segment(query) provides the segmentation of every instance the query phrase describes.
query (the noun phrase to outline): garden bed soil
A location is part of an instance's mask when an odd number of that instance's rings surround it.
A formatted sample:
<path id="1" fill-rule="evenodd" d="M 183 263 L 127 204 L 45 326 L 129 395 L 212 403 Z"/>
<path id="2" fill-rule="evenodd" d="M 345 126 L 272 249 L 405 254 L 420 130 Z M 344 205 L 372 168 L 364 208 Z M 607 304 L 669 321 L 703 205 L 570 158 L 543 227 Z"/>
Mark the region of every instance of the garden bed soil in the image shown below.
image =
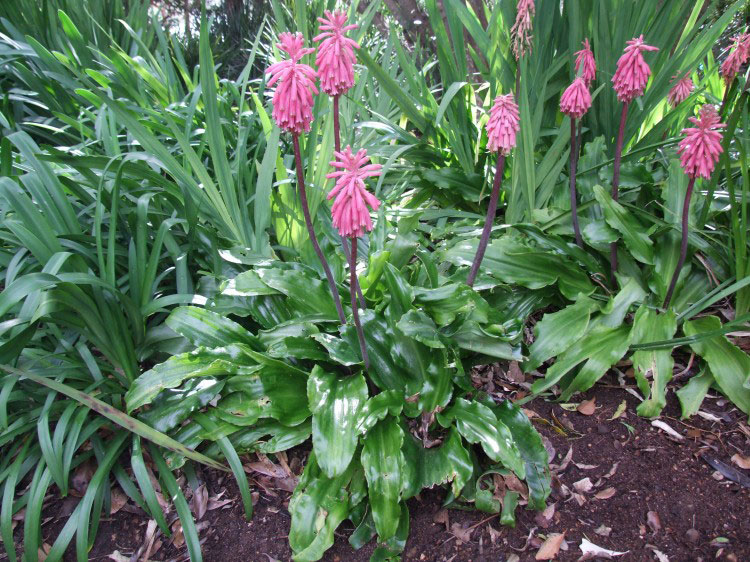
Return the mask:
<path id="1" fill-rule="evenodd" d="M 430 490 L 409 501 L 411 525 L 403 561 L 475 561 L 534 560 L 544 539 L 562 532 L 565 538 L 555 560 L 579 560 L 582 538 L 604 548 L 627 553 L 618 560 L 750 560 L 750 490 L 721 476 L 704 460 L 710 457 L 737 468 L 730 459 L 736 454 L 750 457 L 750 433 L 745 416 L 720 397 L 709 397 L 703 404 L 706 417 L 696 416 L 686 422 L 679 421 L 679 406 L 672 391 L 661 420 L 684 437 L 679 441 L 634 413 L 638 400 L 612 379 L 582 398 L 597 397 L 593 415 L 563 409 L 559 404 L 537 399 L 524 405 L 553 454 L 553 491 L 546 515 L 518 508 L 516 528 L 501 527 L 497 518 L 478 512 L 442 509 L 443 490 Z M 233 500 L 225 506 L 207 511 L 199 523 L 204 559 L 208 562 L 267 562 L 292 560 L 287 538 L 290 522 L 287 506 L 290 494 L 264 482 L 265 490 L 255 478 L 251 486 L 257 491 L 254 518 L 246 522 L 234 478 L 211 470 L 203 473 L 209 496 L 216 501 Z M 101 523 L 89 560 L 105 560 L 127 559 L 144 544 L 149 518 L 132 512 L 122 509 Z M 374 548 L 373 541 L 357 552 L 346 542 L 353 528 L 345 524 L 337 530 L 335 543 L 323 560 L 339 562 L 367 561 Z M 45 540 L 51 545 L 76 500 L 52 501 L 46 509 Z M 157 533 L 152 544 L 160 547 L 150 556 L 150 560 L 187 560 L 185 545 L 178 547 Z M 290 451 L 287 460 L 297 472 L 308 451 L 301 449 Z M 624 400 L 627 406 L 621 416 L 611 420 Z M 68 549 L 69 560 L 74 560 L 73 550 Z"/>

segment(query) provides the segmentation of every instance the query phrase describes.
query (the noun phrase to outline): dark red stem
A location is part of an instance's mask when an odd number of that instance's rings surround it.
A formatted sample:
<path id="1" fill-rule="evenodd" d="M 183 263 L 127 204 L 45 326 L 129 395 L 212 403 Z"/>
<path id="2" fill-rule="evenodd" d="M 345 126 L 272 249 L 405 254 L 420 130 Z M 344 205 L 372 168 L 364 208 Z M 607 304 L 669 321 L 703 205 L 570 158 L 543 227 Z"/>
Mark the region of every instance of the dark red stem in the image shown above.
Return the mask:
<path id="1" fill-rule="evenodd" d="M 485 253 L 488 243 L 497 208 L 500 187 L 504 168 L 505 156 L 501 154 L 498 154 L 497 166 L 490 201 L 482 234 L 467 281 L 468 286 L 473 287 L 474 282 Z"/>
<path id="2" fill-rule="evenodd" d="M 333 104 L 333 118 L 335 151 L 339 153 L 341 149 L 340 140 L 339 107 L 339 95 L 332 96 Z M 360 307 L 365 310 L 366 307 L 366 302 L 362 293 L 362 292 L 357 279 L 356 290 L 360 303 Z M 342 248 L 346 259 L 349 261 L 350 257 L 348 244 L 345 237 L 341 237 Z"/>
<path id="3" fill-rule="evenodd" d="M 350 294 L 352 314 L 358 337 L 362 357 L 366 370 L 369 370 L 369 357 L 366 348 L 365 340 L 359 317 L 357 305 L 356 291 L 355 289 L 358 285 L 356 270 L 357 238 L 352 238 L 351 244 L 350 273 Z"/>
<path id="4" fill-rule="evenodd" d="M 686 259 L 688 242 L 688 227 L 690 202 L 695 181 L 695 177 L 691 177 L 689 182 L 687 188 L 683 205 L 682 218 L 682 236 L 679 259 L 677 264 L 668 289 L 663 306 L 666 310 L 668 308 L 682 268 Z"/>
<path id="5" fill-rule="evenodd" d="M 627 102 L 622 105 L 622 111 L 615 151 L 612 190 L 612 197 L 615 202 L 619 197 L 619 189 L 620 169 L 624 135 L 629 103 Z M 615 274 L 617 270 L 617 241 L 610 244 L 610 282 L 614 288 L 616 281 Z"/>
<path id="6" fill-rule="evenodd" d="M 346 320 L 341 302 L 331 270 L 320 247 L 314 231 L 307 200 L 298 134 L 294 133 L 292 136 L 294 149 L 297 180 L 299 194 L 304 217 L 309 236 L 315 252 L 319 259 L 325 273 L 341 324 L 345 324 Z"/>
<path id="7" fill-rule="evenodd" d="M 576 121 L 572 116 L 570 120 L 571 126 L 570 171 L 570 189 L 571 213 L 576 242 L 579 247 L 583 248 L 583 243 L 581 235 L 577 210 L 576 181 L 576 177 L 578 154 L 577 140 Z"/>

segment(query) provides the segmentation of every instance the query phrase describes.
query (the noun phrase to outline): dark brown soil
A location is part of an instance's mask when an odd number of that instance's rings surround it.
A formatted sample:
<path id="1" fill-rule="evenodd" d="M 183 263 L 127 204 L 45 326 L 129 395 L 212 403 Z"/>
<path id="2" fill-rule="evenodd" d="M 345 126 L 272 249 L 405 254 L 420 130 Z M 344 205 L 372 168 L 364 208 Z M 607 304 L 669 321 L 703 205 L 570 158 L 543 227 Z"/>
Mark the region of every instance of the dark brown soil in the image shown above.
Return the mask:
<path id="1" fill-rule="evenodd" d="M 522 560 L 533 560 L 541 544 L 549 534 L 565 533 L 565 542 L 556 560 L 577 560 L 581 555 L 579 545 L 584 537 L 600 547 L 629 552 L 618 560 L 659 560 L 657 550 L 672 562 L 694 560 L 750 560 L 750 489 L 720 478 L 702 457 L 707 454 L 731 466 L 733 454 L 750 455 L 750 434 L 745 417 L 719 396 L 707 399 L 703 408 L 720 421 L 695 416 L 685 424 L 679 420 L 679 407 L 673 393 L 661 420 L 686 437 L 679 443 L 634 413 L 638 400 L 615 384 L 598 386 L 588 397 L 596 395 L 596 412 L 588 416 L 539 399 L 523 406 L 537 415 L 534 423 L 555 450 L 553 492 L 548 504 L 555 504 L 555 514 L 548 520 L 537 513 L 519 508 L 516 529 L 500 527 L 497 519 L 477 512 L 449 510 L 449 526 L 458 523 L 462 529 L 474 527 L 468 542 L 462 541 L 435 520 L 444 496 L 443 490 L 426 491 L 418 498 L 410 501 L 411 529 L 403 559 L 410 561 L 503 561 L 515 554 Z M 287 538 L 290 520 L 286 507 L 290 493 L 260 489 L 253 519 L 246 522 L 233 478 L 205 472 L 210 497 L 226 489 L 225 497 L 234 498 L 230 506 L 206 512 L 200 532 L 205 560 L 227 562 L 291 560 Z M 142 545 L 148 518 L 122 510 L 102 524 L 89 560 L 105 560 L 115 550 L 128 557 Z M 375 547 L 372 543 L 355 552 L 346 541 L 353 528 L 344 525 L 338 530 L 336 543 L 323 560 L 335 561 L 366 561 Z M 62 502 L 55 502 L 48 509 L 51 520 L 44 528 L 46 541 L 51 544 L 65 519 L 57 516 Z M 177 548 L 162 537 L 163 544 L 151 560 L 186 560 L 185 547 Z M 577 499 L 575 483 L 588 477 L 593 486 L 588 492 L 584 483 Z M 624 414 L 616 420 L 610 420 L 623 400 L 628 404 Z M 563 471 L 559 469 L 572 446 L 572 458 Z M 290 453 L 289 461 L 307 454 L 302 450 Z"/>

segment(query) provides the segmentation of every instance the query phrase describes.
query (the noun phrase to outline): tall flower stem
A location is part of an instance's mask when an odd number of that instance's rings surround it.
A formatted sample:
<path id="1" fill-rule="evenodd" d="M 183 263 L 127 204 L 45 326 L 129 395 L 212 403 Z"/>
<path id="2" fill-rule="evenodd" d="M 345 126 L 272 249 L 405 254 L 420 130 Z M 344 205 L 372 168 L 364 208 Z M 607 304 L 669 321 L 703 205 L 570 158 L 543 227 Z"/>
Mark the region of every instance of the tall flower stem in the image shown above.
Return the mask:
<path id="1" fill-rule="evenodd" d="M 352 238 L 350 264 L 350 295 L 352 311 L 352 315 L 357 333 L 362 357 L 366 370 L 369 370 L 369 357 L 366 348 L 364 334 L 361 326 L 357 304 L 356 291 L 355 289 L 358 285 L 356 270 L 357 242 L 357 238 Z"/>
<path id="2" fill-rule="evenodd" d="M 686 259 L 688 242 L 688 226 L 690 202 L 695 181 L 695 177 L 691 177 L 688 184 L 683 205 L 682 220 L 682 236 L 679 259 L 673 275 L 664 301 L 663 308 L 668 308 L 682 268 Z"/>
<path id="3" fill-rule="evenodd" d="M 619 191 L 620 169 L 625 129 L 629 103 L 623 103 L 620 123 L 618 135 L 616 143 L 614 162 L 612 190 L 612 197 L 615 202 L 619 199 Z M 610 246 L 610 282 L 613 287 L 616 281 L 615 274 L 617 270 L 617 242 L 612 242 Z"/>
<path id="4" fill-rule="evenodd" d="M 570 168 L 570 187 L 571 213 L 576 242 L 579 247 L 583 248 L 583 243 L 580 229 L 577 209 L 576 178 L 578 154 L 578 149 L 576 125 L 576 118 L 570 117 L 571 129 Z"/>
<path id="5" fill-rule="evenodd" d="M 505 156 L 502 154 L 498 154 L 497 166 L 490 201 L 482 234 L 467 281 L 468 287 L 473 287 L 474 282 L 485 253 L 495 216 L 496 213 L 500 187 L 504 168 Z"/>
<path id="6" fill-rule="evenodd" d="M 333 104 L 333 115 L 334 137 L 335 151 L 339 153 L 341 149 L 340 142 L 339 104 L 339 95 L 332 96 Z M 366 303 L 357 279 L 356 280 L 356 290 L 359 300 L 360 308 L 366 309 Z M 349 246 L 345 237 L 341 237 L 342 248 L 346 259 L 350 261 L 350 255 Z"/>
<path id="7" fill-rule="evenodd" d="M 345 324 L 346 320 L 340 299 L 332 273 L 318 242 L 313 226 L 309 210 L 305 186 L 301 155 L 299 144 L 299 135 L 294 132 L 292 136 L 295 158 L 295 162 L 299 194 L 304 217 L 309 236 L 315 252 L 320 261 L 326 276 L 339 318 L 341 324 Z"/>

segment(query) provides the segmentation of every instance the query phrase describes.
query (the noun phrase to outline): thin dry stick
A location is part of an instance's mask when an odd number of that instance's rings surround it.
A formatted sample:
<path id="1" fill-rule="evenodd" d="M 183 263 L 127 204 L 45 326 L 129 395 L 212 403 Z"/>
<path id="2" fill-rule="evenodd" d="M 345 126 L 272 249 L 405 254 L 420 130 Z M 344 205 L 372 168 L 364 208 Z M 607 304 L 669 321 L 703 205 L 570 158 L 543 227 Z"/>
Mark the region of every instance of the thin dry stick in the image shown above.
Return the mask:
<path id="1" fill-rule="evenodd" d="M 503 173 L 505 158 L 503 154 L 498 154 L 497 166 L 490 201 L 482 234 L 469 275 L 467 279 L 467 285 L 472 288 L 485 253 L 494 219 L 496 212 L 499 194 L 499 190 Z"/>
<path id="2" fill-rule="evenodd" d="M 673 275 L 664 301 L 663 308 L 668 309 L 678 278 L 686 258 L 688 241 L 688 225 L 690 201 L 695 181 L 695 177 L 691 177 L 689 182 L 687 188 L 683 205 L 682 220 L 682 236 L 679 259 Z"/>
<path id="3" fill-rule="evenodd" d="M 335 151 L 339 153 L 341 149 L 340 140 L 339 107 L 339 95 L 332 96 L 333 104 L 333 112 L 334 134 Z M 366 303 L 357 279 L 356 290 L 359 300 L 361 309 L 366 309 Z M 350 254 L 348 244 L 345 237 L 341 236 L 342 247 L 344 255 L 348 262 L 350 259 Z"/>
<path id="4" fill-rule="evenodd" d="M 336 285 L 330 268 L 320 247 L 315 233 L 310 215 L 306 193 L 298 133 L 292 135 L 295 158 L 296 173 L 300 199 L 304 217 L 309 236 L 315 252 L 323 267 L 341 324 L 345 324 L 346 320 Z"/>
<path id="5" fill-rule="evenodd" d="M 613 177 L 612 192 L 612 197 L 614 201 L 618 201 L 619 197 L 619 190 L 620 168 L 625 128 L 629 103 L 623 103 L 620 125 L 615 150 Z M 610 246 L 610 281 L 612 286 L 615 286 L 616 279 L 615 274 L 617 270 L 617 242 L 612 242 Z"/>
<path id="6" fill-rule="evenodd" d="M 576 118 L 570 117 L 571 129 L 570 168 L 570 189 L 571 211 L 572 219 L 576 242 L 579 247 L 583 248 L 583 242 L 580 230 L 577 208 L 576 181 L 576 177 L 578 154 L 578 148 L 576 136 Z"/>
<path id="7" fill-rule="evenodd" d="M 363 332 L 360 321 L 357 305 L 356 293 L 355 288 L 358 284 L 356 271 L 357 237 L 352 238 L 350 265 L 350 294 L 352 314 L 358 337 L 361 353 L 366 370 L 369 370 L 370 365 Z"/>

